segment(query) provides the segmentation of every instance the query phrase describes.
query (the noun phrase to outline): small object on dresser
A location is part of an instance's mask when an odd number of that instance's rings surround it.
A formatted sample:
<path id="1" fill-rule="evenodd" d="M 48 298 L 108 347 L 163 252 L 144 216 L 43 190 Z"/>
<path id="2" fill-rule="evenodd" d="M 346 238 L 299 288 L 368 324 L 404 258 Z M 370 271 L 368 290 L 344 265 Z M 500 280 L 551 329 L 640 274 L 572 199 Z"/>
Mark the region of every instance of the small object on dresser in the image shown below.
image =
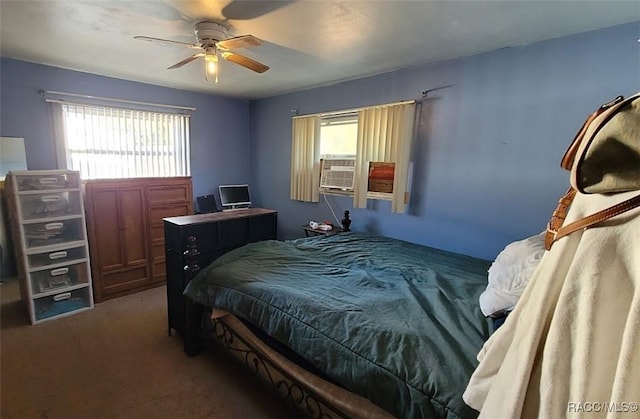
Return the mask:
<path id="1" fill-rule="evenodd" d="M 342 224 L 342 230 L 343 232 L 347 232 L 350 231 L 350 225 L 352 220 L 350 220 L 349 215 L 350 214 L 348 210 L 345 210 L 344 215 L 344 217 L 341 222 Z"/>

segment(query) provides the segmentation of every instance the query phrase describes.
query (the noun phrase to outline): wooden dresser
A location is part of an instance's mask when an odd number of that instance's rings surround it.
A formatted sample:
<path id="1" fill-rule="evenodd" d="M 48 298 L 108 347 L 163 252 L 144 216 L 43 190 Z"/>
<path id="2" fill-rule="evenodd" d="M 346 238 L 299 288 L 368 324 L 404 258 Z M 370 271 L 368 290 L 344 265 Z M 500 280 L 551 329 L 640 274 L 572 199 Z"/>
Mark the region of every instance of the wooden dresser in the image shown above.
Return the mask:
<path id="1" fill-rule="evenodd" d="M 87 224 L 95 300 L 97 302 L 165 284 L 166 272 L 163 218 L 193 214 L 192 188 L 191 177 L 172 177 L 170 178 L 142 178 L 107 180 L 90 180 L 85 182 L 85 200 Z"/>
<path id="2" fill-rule="evenodd" d="M 186 261 L 184 255 L 189 237 L 195 237 L 199 253 L 197 260 L 200 267 L 205 267 L 224 253 L 248 243 L 273 239 L 277 239 L 277 211 L 263 208 L 251 208 L 242 210 L 178 217 L 164 218 L 165 232 L 167 275 L 168 320 L 169 334 L 173 328 L 184 336 L 185 308 L 185 302 L 182 294 L 190 279 L 189 273 L 184 270 Z"/>

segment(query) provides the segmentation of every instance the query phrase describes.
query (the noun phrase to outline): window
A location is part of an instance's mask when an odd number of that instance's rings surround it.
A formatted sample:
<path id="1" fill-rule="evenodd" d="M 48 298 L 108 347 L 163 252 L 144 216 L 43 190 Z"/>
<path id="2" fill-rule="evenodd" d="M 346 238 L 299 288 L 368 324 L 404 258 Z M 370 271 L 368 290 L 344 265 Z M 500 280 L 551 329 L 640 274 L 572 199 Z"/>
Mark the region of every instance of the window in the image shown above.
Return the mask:
<path id="1" fill-rule="evenodd" d="M 190 174 L 189 155 L 189 127 L 190 117 L 186 115 L 125 109 L 112 107 L 72 104 L 61 104 L 62 140 L 58 150 L 59 167 L 80 171 L 82 179 L 186 176 Z"/>
<path id="2" fill-rule="evenodd" d="M 345 189 L 337 186 L 340 179 L 333 179 L 334 165 L 337 172 L 343 172 L 346 159 L 352 159 L 352 179 L 353 184 L 348 193 L 353 195 L 354 208 L 366 208 L 368 199 L 390 199 L 392 203 L 391 208 L 393 212 L 404 212 L 408 199 L 410 148 L 414 130 L 415 101 L 410 101 L 364 108 L 340 113 L 320 114 L 294 117 L 292 123 L 291 177 L 291 199 L 309 202 L 318 202 L 320 185 L 336 185 L 336 189 Z M 322 166 L 331 170 L 332 180 L 319 181 L 320 159 L 345 159 L 337 163 L 324 161 Z M 378 168 L 373 177 L 370 171 Z M 370 184 L 371 179 L 375 179 L 375 185 Z"/>
<path id="3" fill-rule="evenodd" d="M 357 150 L 358 121 L 357 114 L 343 114 L 332 116 L 327 116 L 321 117 L 320 128 L 320 159 L 337 158 L 355 158 Z"/>

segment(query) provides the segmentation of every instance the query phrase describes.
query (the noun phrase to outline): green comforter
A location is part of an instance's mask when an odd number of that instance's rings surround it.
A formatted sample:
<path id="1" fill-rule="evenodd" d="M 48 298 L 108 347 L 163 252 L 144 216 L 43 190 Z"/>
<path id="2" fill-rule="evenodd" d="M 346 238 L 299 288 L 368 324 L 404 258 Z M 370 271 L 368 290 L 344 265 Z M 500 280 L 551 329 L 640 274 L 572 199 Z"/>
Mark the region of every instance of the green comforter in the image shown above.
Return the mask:
<path id="1" fill-rule="evenodd" d="M 197 274 L 184 293 L 200 304 L 229 311 L 257 326 L 299 354 L 344 387 L 371 400 L 397 417 L 409 418 L 428 417 L 466 418 L 478 415 L 463 403 L 461 396 L 477 363 L 476 354 L 490 334 L 490 323 L 480 312 L 477 299 L 486 285 L 489 262 L 482 260 L 384 237 L 352 232 L 330 236 L 286 241 L 268 241 L 250 244 L 226 254 Z"/>

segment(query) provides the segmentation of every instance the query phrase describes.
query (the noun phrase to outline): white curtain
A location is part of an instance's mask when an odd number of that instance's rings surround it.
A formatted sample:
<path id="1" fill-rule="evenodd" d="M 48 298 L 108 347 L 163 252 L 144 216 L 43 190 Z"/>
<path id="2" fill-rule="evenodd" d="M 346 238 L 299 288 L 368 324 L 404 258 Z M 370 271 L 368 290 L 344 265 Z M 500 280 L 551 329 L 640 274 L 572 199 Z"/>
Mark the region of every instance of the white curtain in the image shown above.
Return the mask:
<path id="1" fill-rule="evenodd" d="M 71 170 L 70 164 L 71 160 L 67 143 L 65 132 L 65 120 L 62 105 L 58 103 L 51 103 L 52 108 L 53 130 L 55 142 L 55 148 L 57 164 L 57 169 Z"/>
<path id="2" fill-rule="evenodd" d="M 80 104 L 53 104 L 54 129 L 57 140 L 56 154 L 59 168 L 79 171 L 83 179 L 190 176 L 190 116 L 180 114 L 164 113 Z"/>
<path id="3" fill-rule="evenodd" d="M 355 208 L 365 208 L 367 201 L 369 162 L 394 162 L 395 166 L 392 202 L 392 212 L 400 213 L 405 211 L 408 182 L 408 175 L 411 143 L 414 129 L 415 103 L 403 103 L 392 105 L 367 108 L 359 111 L 359 119 L 356 164 L 356 172 L 353 204 Z"/>
<path id="4" fill-rule="evenodd" d="M 309 202 L 319 202 L 319 196 L 320 128 L 320 116 L 310 116 L 306 117 L 294 117 L 292 121 L 291 175 L 290 194 L 290 199 L 295 200 Z"/>

